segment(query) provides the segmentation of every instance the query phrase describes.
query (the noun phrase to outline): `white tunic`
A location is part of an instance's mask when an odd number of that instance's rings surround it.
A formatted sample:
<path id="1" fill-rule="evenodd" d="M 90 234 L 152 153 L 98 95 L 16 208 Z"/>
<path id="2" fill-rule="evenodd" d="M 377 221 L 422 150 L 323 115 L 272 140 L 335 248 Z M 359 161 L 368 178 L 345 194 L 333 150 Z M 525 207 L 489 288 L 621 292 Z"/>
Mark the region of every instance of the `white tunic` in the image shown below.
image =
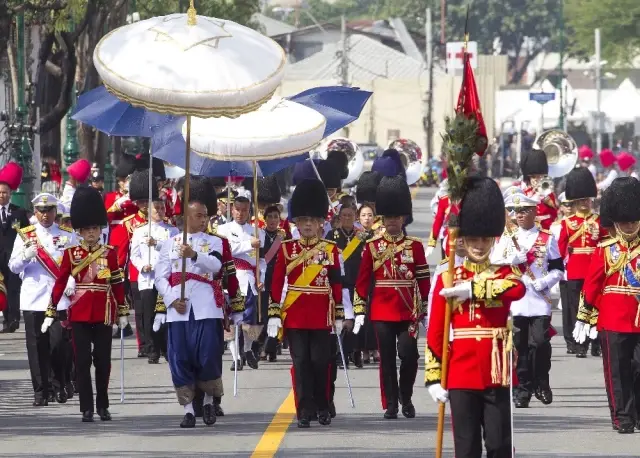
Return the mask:
<path id="1" fill-rule="evenodd" d="M 550 233 L 548 239 L 544 247 L 535 249 L 535 260 L 529 266 L 528 273 L 523 273 L 523 278 L 528 276 L 530 280 L 542 279 L 547 287 L 540 292 L 535 291 L 530 284 L 526 282 L 526 295 L 520 300 L 511 303 L 511 310 L 513 315 L 530 317 L 539 316 L 547 316 L 551 314 L 551 303 L 545 298 L 550 298 L 550 289 L 563 278 L 563 271 L 554 269 L 548 272 L 548 261 L 560 258 L 557 239 Z M 503 236 L 493 250 L 491 256 L 491 263 L 496 264 L 514 264 L 514 258 L 517 252 L 511 237 Z M 515 234 L 520 250 L 530 251 L 538 238 L 540 231 L 539 227 L 535 226 L 529 230 L 518 228 Z"/>
<path id="2" fill-rule="evenodd" d="M 186 280 L 185 285 L 186 312 L 181 315 L 170 305 L 176 300 L 180 299 L 181 291 L 181 286 L 179 282 L 172 287 L 169 280 L 173 273 L 181 274 L 182 264 L 182 259 L 179 255 L 179 249 L 183 241 L 183 234 L 179 233 L 163 244 L 155 271 L 155 286 L 167 306 L 167 322 L 188 321 L 192 309 L 196 320 L 212 318 L 217 319 L 223 318 L 223 309 L 216 304 L 212 284 L 197 280 Z M 195 263 L 190 259 L 186 259 L 186 272 L 190 273 L 212 280 L 220 269 L 222 264 L 220 260 L 223 252 L 222 239 L 204 233 L 188 234 L 187 242 L 198 255 Z M 212 252 L 217 252 L 220 257 L 214 256 Z"/>
<path id="3" fill-rule="evenodd" d="M 22 284 L 20 292 L 20 309 L 24 311 L 46 311 L 50 301 L 55 279 L 42 265 L 35 257 L 28 261 L 24 261 L 24 242 L 19 235 L 15 240 L 9 263 L 9 269 L 14 273 L 19 275 L 22 280 Z M 48 229 L 38 223 L 34 225 L 38 242 L 56 263 L 60 266 L 65 249 L 77 245 L 76 234 L 60 228 L 55 222 Z M 69 299 L 64 294 L 57 309 L 61 310 L 68 309 Z M 68 285 L 75 288 L 75 282 L 71 276 Z"/>
<path id="4" fill-rule="evenodd" d="M 236 276 L 238 280 L 241 293 L 246 297 L 249 286 L 255 296 L 258 294 L 256 289 L 255 274 L 256 259 L 255 256 L 255 249 L 251 245 L 251 240 L 254 235 L 254 227 L 248 223 L 241 225 L 234 221 L 218 226 L 217 233 L 227 238 L 231 248 L 232 257 L 248 262 L 253 268 L 252 270 L 240 269 L 236 265 Z M 266 263 L 263 258 L 260 258 L 260 271 L 261 277 L 260 281 L 263 281 L 266 270 Z M 259 229 L 260 246 L 264 248 L 265 234 L 263 230 Z"/>
<path id="5" fill-rule="evenodd" d="M 151 236 L 156 242 L 156 246 L 150 247 L 146 244 L 146 240 L 149 235 L 149 225 L 145 224 L 135 229 L 133 233 L 131 242 L 130 261 L 139 272 L 138 281 L 138 287 L 140 291 L 154 288 L 155 272 L 155 268 L 159 259 L 162 246 L 166 241 L 174 236 L 179 232 L 177 228 L 163 222 L 157 223 L 151 222 Z M 149 272 L 143 272 L 143 266 L 150 265 L 153 269 Z"/>
<path id="6" fill-rule="evenodd" d="M 615 169 L 611 169 L 613 170 L 610 170 L 607 176 L 604 180 L 597 184 L 598 189 L 603 191 L 607 189 L 619 175 L 617 171 Z"/>

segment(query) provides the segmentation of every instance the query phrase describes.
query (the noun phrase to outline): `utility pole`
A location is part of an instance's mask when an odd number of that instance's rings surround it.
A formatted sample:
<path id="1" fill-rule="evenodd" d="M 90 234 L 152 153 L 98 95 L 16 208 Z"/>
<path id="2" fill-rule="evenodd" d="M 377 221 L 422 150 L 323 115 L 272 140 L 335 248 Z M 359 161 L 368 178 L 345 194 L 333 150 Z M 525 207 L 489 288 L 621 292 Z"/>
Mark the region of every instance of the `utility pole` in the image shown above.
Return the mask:
<path id="1" fill-rule="evenodd" d="M 596 100 L 596 113 L 597 117 L 595 129 L 596 137 L 596 154 L 599 154 L 602 148 L 602 127 L 601 96 L 601 43 L 600 28 L 595 28 L 595 68 L 596 90 L 597 97 Z"/>
<path id="2" fill-rule="evenodd" d="M 375 79 L 372 79 L 372 85 L 371 90 L 372 94 L 369 100 L 369 107 L 370 105 L 369 114 L 369 130 L 368 139 L 369 143 L 373 144 L 377 144 L 376 134 L 375 113 Z"/>
<path id="3" fill-rule="evenodd" d="M 564 0 L 560 0 L 560 16 L 559 18 L 560 22 L 559 26 L 560 38 L 559 62 L 560 84 L 560 98 L 559 102 L 560 107 L 559 120 L 559 129 L 566 130 L 565 118 L 564 95 L 564 86 L 563 82 L 564 78 L 563 66 L 564 56 L 564 38 L 565 27 L 564 20 Z"/>
<path id="4" fill-rule="evenodd" d="M 348 53 L 349 49 L 346 23 L 346 19 L 343 14 L 341 17 L 341 44 L 340 69 L 340 85 L 346 87 L 350 86 L 349 81 L 349 62 Z M 349 127 L 344 128 L 345 137 L 349 137 Z"/>
<path id="5" fill-rule="evenodd" d="M 12 129 L 12 156 L 23 169 L 23 181 L 13 195 L 12 199 L 15 204 L 25 208 L 30 206 L 33 176 L 32 169 L 32 157 L 28 138 L 28 134 L 32 131 L 31 127 L 27 125 L 28 117 L 28 111 L 25 99 L 25 29 L 24 12 L 19 12 L 16 18 L 17 38 L 17 60 L 16 64 L 17 70 L 17 95 L 14 125 Z"/>
<path id="6" fill-rule="evenodd" d="M 446 0 L 441 0 L 440 7 L 440 43 L 443 47 L 444 50 L 444 46 L 446 43 L 445 29 L 446 11 Z"/>
<path id="7" fill-rule="evenodd" d="M 433 132 L 432 123 L 433 101 L 433 73 L 434 65 L 433 61 L 432 26 L 432 21 L 431 8 L 426 8 L 425 18 L 425 54 L 428 73 L 428 89 L 425 97 L 426 107 L 425 119 L 426 119 L 425 131 L 426 137 L 426 160 L 431 159 L 434 155 L 432 149 L 433 147 L 432 142 Z"/>
<path id="8" fill-rule="evenodd" d="M 76 85 L 76 79 L 74 75 L 74 80 L 70 95 L 71 99 L 70 108 L 66 116 L 66 140 L 63 152 L 64 159 L 63 178 L 66 182 L 68 178 L 67 168 L 71 165 L 78 159 L 79 153 L 77 139 L 77 126 L 76 121 L 72 119 L 71 114 L 74 111 L 76 103 L 76 94 L 77 90 Z M 74 31 L 75 26 L 72 20 L 70 18 L 69 27 L 70 32 Z"/>

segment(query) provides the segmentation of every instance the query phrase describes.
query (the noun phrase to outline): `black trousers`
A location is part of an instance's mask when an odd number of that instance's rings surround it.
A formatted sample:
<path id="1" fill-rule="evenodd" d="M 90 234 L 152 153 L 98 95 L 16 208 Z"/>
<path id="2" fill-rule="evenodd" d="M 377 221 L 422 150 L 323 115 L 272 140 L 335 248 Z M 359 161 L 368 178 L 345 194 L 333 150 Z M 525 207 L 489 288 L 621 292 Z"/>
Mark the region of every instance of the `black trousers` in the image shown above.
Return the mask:
<path id="1" fill-rule="evenodd" d="M 583 344 L 576 343 L 572 334 L 575 326 L 580 300 L 580 295 L 584 284 L 584 280 L 567 280 L 565 281 L 560 281 L 560 291 L 562 306 L 563 335 L 568 349 L 578 352 L 582 351 L 585 352 L 589 345 L 588 341 Z"/>
<path id="2" fill-rule="evenodd" d="M 278 338 L 269 337 L 267 333 L 268 319 L 264 319 L 264 323 L 263 328 L 259 336 L 258 341 L 261 346 L 263 346 L 265 354 L 270 355 L 275 355 L 277 351 Z M 261 299 L 262 317 L 268 317 L 268 310 L 270 298 L 270 291 L 261 291 Z"/>
<path id="3" fill-rule="evenodd" d="M 135 314 L 136 335 L 138 348 L 138 351 L 144 351 L 146 339 L 143 317 L 144 316 L 143 305 L 138 287 L 138 281 L 134 282 L 130 282 L 131 297 Z"/>
<path id="4" fill-rule="evenodd" d="M 68 380 L 66 373 L 68 352 L 67 343 L 64 339 L 65 330 L 58 321 L 54 322 L 44 335 L 40 330 L 46 315 L 44 311 L 23 311 L 24 318 L 27 354 L 35 400 L 46 399 L 50 393 L 57 389 L 64 388 Z M 51 373 L 55 382 L 51 379 Z"/>
<path id="5" fill-rule="evenodd" d="M 100 409 L 109 407 L 108 388 L 111 366 L 112 330 L 111 326 L 99 323 L 72 322 L 72 332 L 76 363 L 76 376 L 80 402 L 80 412 L 94 411 L 94 403 L 91 372 L 92 361 L 95 368 L 95 377 L 96 393 L 95 408 Z"/>
<path id="6" fill-rule="evenodd" d="M 373 325 L 376 333 L 380 358 L 380 377 L 383 409 L 396 406 L 400 403 L 404 405 L 411 402 L 413 387 L 417 373 L 419 355 L 417 345 L 417 339 L 411 336 L 408 331 L 411 321 L 391 322 L 375 321 Z M 396 361 L 396 353 L 400 360 L 399 382 Z"/>
<path id="7" fill-rule="evenodd" d="M 293 363 L 294 387 L 298 410 L 304 415 L 310 415 L 317 410 L 323 411 L 328 409 L 328 386 L 331 340 L 330 330 L 304 329 L 286 329 L 287 338 Z"/>
<path id="8" fill-rule="evenodd" d="M 549 388 L 549 375 L 551 364 L 552 347 L 550 341 L 550 334 L 551 316 L 543 316 L 528 317 L 522 316 L 513 316 L 513 324 L 518 330 L 514 335 L 514 344 L 518 354 L 516 369 L 518 384 L 514 391 L 514 395 L 520 399 L 529 399 L 538 387 L 543 388 Z"/>
<path id="9" fill-rule="evenodd" d="M 512 458 L 511 429 L 511 408 L 509 388 L 505 388 L 494 388 L 483 390 L 465 390 L 455 389 L 449 390 L 449 399 L 451 412 L 455 454 L 456 458 L 481 458 L 483 454 L 482 445 L 483 437 L 488 458 Z"/>
<path id="10" fill-rule="evenodd" d="M 3 276 L 7 293 L 7 303 L 6 308 L 3 312 L 4 323 L 7 324 L 20 321 L 20 296 L 21 282 L 20 277 L 9 270 L 8 265 L 0 267 L 0 272 Z"/>
<path id="11" fill-rule="evenodd" d="M 139 330 L 139 338 L 144 340 L 140 348 L 150 356 L 158 356 L 164 347 L 166 349 L 166 327 L 164 326 L 157 332 L 153 332 L 153 324 L 155 316 L 155 311 L 158 293 L 155 288 L 139 291 L 140 302 L 140 306 L 136 311 L 136 326 Z M 141 329 L 139 326 L 138 322 L 141 322 Z"/>
<path id="12" fill-rule="evenodd" d="M 612 421 L 615 425 L 622 426 L 635 424 L 640 418 L 640 377 L 638 371 L 640 367 L 640 333 L 620 333 L 612 331 L 600 331 L 603 354 L 603 362 L 605 385 L 610 403 L 610 408 L 612 416 Z"/>

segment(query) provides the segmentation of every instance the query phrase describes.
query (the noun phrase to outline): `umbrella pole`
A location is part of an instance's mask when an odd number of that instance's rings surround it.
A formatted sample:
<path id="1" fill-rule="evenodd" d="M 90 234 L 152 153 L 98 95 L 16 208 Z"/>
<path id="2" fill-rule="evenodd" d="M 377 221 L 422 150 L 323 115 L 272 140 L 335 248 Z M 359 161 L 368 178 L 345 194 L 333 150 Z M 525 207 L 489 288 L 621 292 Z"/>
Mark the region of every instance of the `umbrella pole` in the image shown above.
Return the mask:
<path id="1" fill-rule="evenodd" d="M 259 240 L 259 226 L 258 195 L 258 174 L 257 170 L 258 166 L 257 161 L 254 161 L 253 174 L 253 195 L 255 216 L 254 221 L 254 237 Z M 260 281 L 260 248 L 255 248 L 256 270 L 255 274 L 256 278 L 257 302 L 258 308 L 257 312 L 258 318 L 258 322 L 262 322 L 261 297 L 261 292 L 259 287 Z"/>
<path id="2" fill-rule="evenodd" d="M 190 185 L 190 146 L 191 116 L 187 116 L 186 125 L 186 141 L 185 178 L 183 198 L 183 245 L 186 245 L 188 241 L 187 236 L 187 214 L 189 201 Z M 185 300 L 186 264 L 186 258 L 182 257 L 181 285 L 181 300 Z"/>
<path id="3" fill-rule="evenodd" d="M 153 202 L 152 196 L 153 178 L 153 168 L 152 166 L 153 162 L 153 158 L 152 151 L 150 148 L 149 169 L 149 178 L 148 185 L 149 197 L 147 214 L 148 224 L 148 238 L 151 239 L 151 214 Z M 151 250 L 149 245 L 148 254 L 148 265 L 151 265 Z"/>
<path id="4" fill-rule="evenodd" d="M 227 195 L 226 216 L 226 223 L 230 222 L 231 216 L 231 186 L 231 179 L 232 179 L 231 175 L 228 176 L 227 185 Z"/>
<path id="5" fill-rule="evenodd" d="M 313 169 L 318 180 L 322 181 L 322 180 L 314 162 L 314 161 L 310 154 L 310 161 Z M 327 192 L 327 197 L 329 205 L 329 208 L 331 211 L 333 203 L 328 193 Z"/>

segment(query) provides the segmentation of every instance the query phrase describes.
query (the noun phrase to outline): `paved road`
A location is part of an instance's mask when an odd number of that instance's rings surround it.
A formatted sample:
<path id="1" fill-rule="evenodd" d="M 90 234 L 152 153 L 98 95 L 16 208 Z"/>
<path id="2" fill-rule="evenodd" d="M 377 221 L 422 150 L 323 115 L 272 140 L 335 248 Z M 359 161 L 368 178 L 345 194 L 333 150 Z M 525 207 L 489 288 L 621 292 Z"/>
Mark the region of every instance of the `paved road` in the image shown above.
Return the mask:
<path id="1" fill-rule="evenodd" d="M 228 415 L 209 428 L 199 425 L 194 431 L 177 428 L 183 413 L 172 390 L 167 364 L 148 365 L 146 360 L 136 358 L 135 340 L 126 340 L 126 402 L 119 405 L 119 349 L 114 348 L 111 391 L 113 422 L 86 424 L 80 422 L 77 397 L 65 404 L 36 409 L 31 407 L 31 392 L 23 333 L 0 336 L 0 456 L 133 457 L 202 457 L 207 456 L 248 457 L 260 446 L 254 456 L 296 457 L 307 456 L 356 457 L 433 457 L 437 409 L 423 386 L 423 367 L 421 362 L 414 399 L 418 415 L 414 420 L 385 421 L 382 416 L 376 367 L 368 367 L 349 371 L 357 403 L 354 410 L 349 405 L 343 377 L 340 373 L 336 398 L 338 416 L 329 428 L 315 425 L 309 430 L 299 430 L 289 423 L 293 418 L 290 402 L 286 402 L 290 392 L 289 364 L 285 355 L 277 363 L 265 363 L 257 370 L 246 369 L 240 373 L 241 390 L 238 398 L 232 396 L 233 373 L 229 371 L 229 355 L 225 356 L 224 384 L 227 390 L 223 405 Z M 636 457 L 640 455 L 640 435 L 620 436 L 611 431 L 606 404 L 600 358 L 580 360 L 564 354 L 561 337 L 555 337 L 552 375 L 555 403 L 546 407 L 534 400 L 529 410 L 517 410 L 515 419 L 517 457 Z M 426 237 L 430 221 L 428 203 L 432 192 L 421 190 L 414 202 L 416 220 L 412 228 L 412 234 Z M 452 457 L 450 430 L 445 435 L 446 457 Z M 554 322 L 559 329 L 561 320 L 556 315 Z"/>

